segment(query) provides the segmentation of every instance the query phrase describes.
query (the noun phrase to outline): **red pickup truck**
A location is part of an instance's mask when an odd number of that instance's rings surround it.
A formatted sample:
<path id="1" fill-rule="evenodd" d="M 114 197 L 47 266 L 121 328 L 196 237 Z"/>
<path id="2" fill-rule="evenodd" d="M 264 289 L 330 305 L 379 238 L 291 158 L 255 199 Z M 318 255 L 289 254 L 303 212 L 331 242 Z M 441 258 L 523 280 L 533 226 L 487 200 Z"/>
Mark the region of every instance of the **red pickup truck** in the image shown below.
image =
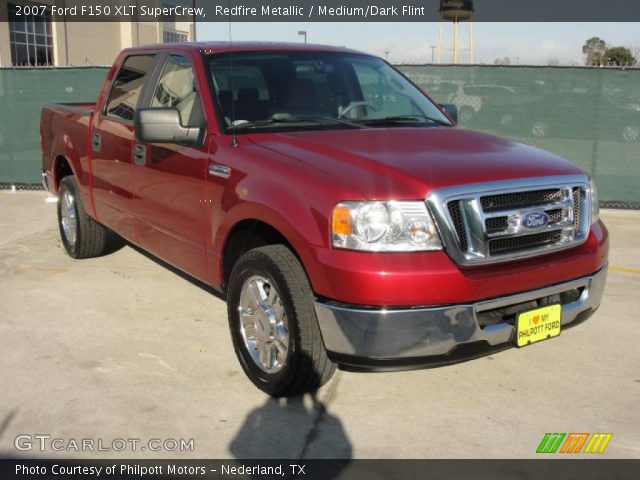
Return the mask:
<path id="1" fill-rule="evenodd" d="M 348 49 L 323 46 L 257 43 L 191 43 L 142 47 L 123 51 L 109 72 L 96 104 L 52 105 L 44 107 L 40 124 L 45 188 L 58 195 L 58 219 L 63 246 L 74 259 L 103 255 L 125 239 L 227 295 L 230 331 L 239 361 L 250 379 L 261 389 L 276 397 L 314 390 L 329 379 L 337 366 L 360 370 L 401 369 L 447 364 L 550 338 L 588 318 L 600 305 L 607 272 L 608 232 L 599 218 L 595 184 L 576 165 L 530 146 L 455 127 L 456 107 L 438 105 L 383 59 Z"/>

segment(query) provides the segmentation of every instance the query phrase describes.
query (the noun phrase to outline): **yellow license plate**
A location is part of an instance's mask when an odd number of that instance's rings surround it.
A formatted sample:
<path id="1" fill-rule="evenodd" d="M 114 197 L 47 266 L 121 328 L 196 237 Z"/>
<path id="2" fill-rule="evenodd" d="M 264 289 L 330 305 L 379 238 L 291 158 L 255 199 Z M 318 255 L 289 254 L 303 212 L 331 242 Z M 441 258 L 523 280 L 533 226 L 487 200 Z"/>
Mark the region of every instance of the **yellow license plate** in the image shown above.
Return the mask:
<path id="1" fill-rule="evenodd" d="M 518 347 L 521 347 L 550 338 L 559 336 L 561 328 L 561 305 L 557 304 L 535 309 L 518 314 L 516 322 L 516 343 Z"/>

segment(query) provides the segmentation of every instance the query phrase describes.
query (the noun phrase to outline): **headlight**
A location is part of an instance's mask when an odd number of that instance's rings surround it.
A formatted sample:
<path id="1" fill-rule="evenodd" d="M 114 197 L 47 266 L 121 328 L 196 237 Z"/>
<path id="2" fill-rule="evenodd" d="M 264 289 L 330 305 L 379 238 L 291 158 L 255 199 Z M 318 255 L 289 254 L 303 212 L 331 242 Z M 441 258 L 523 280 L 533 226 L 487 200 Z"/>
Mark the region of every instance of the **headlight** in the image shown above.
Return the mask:
<path id="1" fill-rule="evenodd" d="M 395 252 L 441 250 L 442 245 L 434 223 L 428 211 L 425 203 L 420 201 L 390 201 L 386 202 L 341 202 L 333 209 L 332 218 L 332 243 L 334 247 L 346 249 L 382 252 Z"/>
<path id="2" fill-rule="evenodd" d="M 591 225 L 595 224 L 599 218 L 599 198 L 595 183 L 592 178 L 590 181 L 590 203 L 591 209 L 590 213 Z"/>

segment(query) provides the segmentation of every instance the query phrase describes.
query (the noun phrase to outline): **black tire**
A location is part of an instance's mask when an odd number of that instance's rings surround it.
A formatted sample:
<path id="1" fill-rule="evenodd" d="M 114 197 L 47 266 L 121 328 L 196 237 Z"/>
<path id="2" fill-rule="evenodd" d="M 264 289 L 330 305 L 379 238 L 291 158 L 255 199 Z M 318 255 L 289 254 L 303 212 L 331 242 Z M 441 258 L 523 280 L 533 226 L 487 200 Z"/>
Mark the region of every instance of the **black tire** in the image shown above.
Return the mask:
<path id="1" fill-rule="evenodd" d="M 313 306 L 314 298 L 307 276 L 299 261 L 288 248 L 282 245 L 271 245 L 253 249 L 242 255 L 234 266 L 229 282 L 227 292 L 228 315 L 231 334 L 235 351 L 242 367 L 249 379 L 259 388 L 270 395 L 278 397 L 292 396 L 315 391 L 329 380 L 335 371 L 336 365 L 328 359 L 321 336 Z M 288 348 L 285 357 L 278 371 L 271 373 L 264 370 L 252 356 L 245 338 L 246 332 L 241 321 L 240 304 L 243 288 L 256 278 L 262 278 L 268 290 L 272 285 L 283 309 L 288 331 Z"/>
<path id="2" fill-rule="evenodd" d="M 123 240 L 113 232 L 98 223 L 86 214 L 78 193 L 77 183 L 73 176 L 66 176 L 61 181 L 58 196 L 57 211 L 59 231 L 62 243 L 66 251 L 72 258 L 79 259 L 102 256 L 115 250 L 124 244 Z M 69 203 L 65 203 L 67 198 L 71 200 L 69 211 L 72 215 L 65 215 L 65 219 L 68 224 L 73 223 L 75 227 L 75 236 L 71 237 L 63 224 L 63 212 Z"/>

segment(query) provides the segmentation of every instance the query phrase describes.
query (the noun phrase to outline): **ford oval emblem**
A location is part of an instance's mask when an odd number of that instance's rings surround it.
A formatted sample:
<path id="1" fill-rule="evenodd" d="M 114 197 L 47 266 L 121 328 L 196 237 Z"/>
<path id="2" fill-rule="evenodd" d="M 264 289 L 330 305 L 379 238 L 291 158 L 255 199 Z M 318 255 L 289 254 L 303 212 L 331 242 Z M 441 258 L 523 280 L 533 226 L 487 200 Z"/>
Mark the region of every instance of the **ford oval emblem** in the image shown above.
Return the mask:
<path id="1" fill-rule="evenodd" d="M 523 228 L 532 230 L 536 229 L 540 229 L 548 225 L 550 218 L 548 214 L 544 212 L 540 211 L 538 212 L 530 212 L 524 215 L 521 219 L 520 223 Z"/>

